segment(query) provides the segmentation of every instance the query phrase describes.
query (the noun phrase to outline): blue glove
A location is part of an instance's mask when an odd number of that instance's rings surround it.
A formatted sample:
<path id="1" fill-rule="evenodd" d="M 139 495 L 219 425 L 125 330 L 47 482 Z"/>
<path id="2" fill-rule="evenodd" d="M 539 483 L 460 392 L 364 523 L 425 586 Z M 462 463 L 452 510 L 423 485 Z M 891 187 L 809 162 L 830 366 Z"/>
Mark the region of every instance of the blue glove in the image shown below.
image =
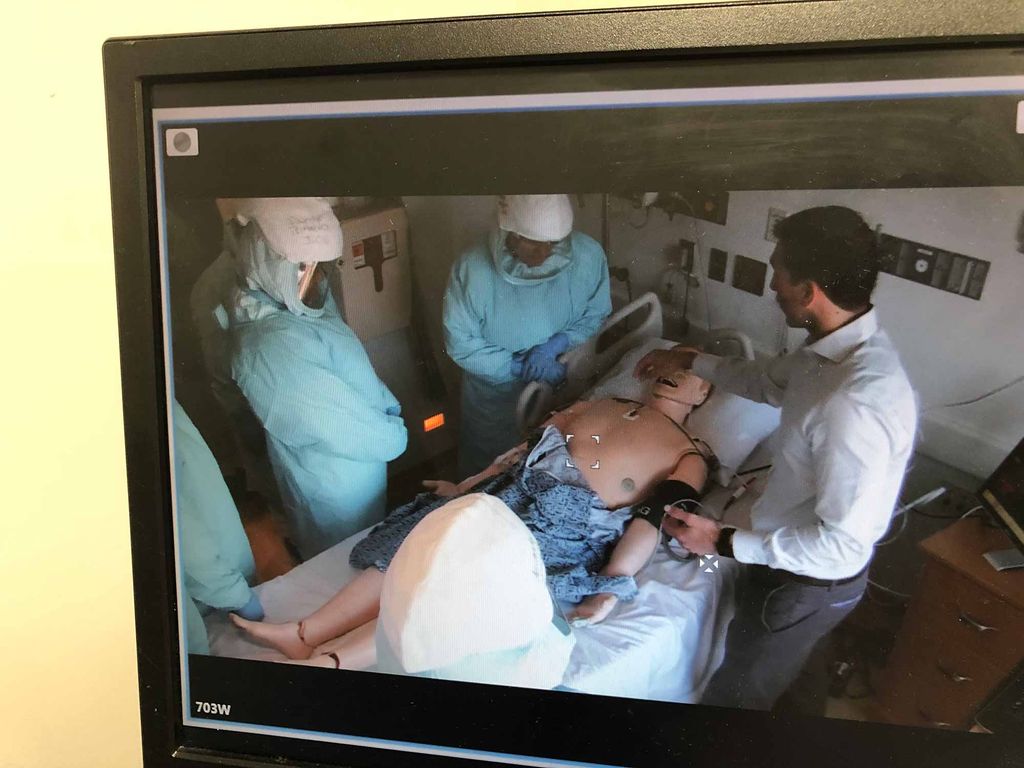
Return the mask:
<path id="1" fill-rule="evenodd" d="M 252 591 L 249 601 L 241 608 L 234 612 L 245 619 L 252 621 L 262 621 L 265 616 L 264 610 L 257 594 Z"/>
<path id="2" fill-rule="evenodd" d="M 565 333 L 559 332 L 553 335 L 545 342 L 535 347 L 530 351 L 541 355 L 545 357 L 556 358 L 568 350 L 570 346 L 570 339 Z"/>
<path id="3" fill-rule="evenodd" d="M 528 380 L 546 380 L 555 376 L 554 367 L 558 356 L 569 349 L 569 340 L 566 334 L 560 332 L 555 334 L 544 343 L 534 346 L 525 353 L 524 370 Z M 564 365 L 563 367 L 562 377 L 564 380 Z"/>
<path id="4" fill-rule="evenodd" d="M 536 355 L 531 358 L 528 354 L 523 360 L 521 379 L 528 382 L 537 381 L 542 379 L 548 361 L 546 359 Z"/>
<path id="5" fill-rule="evenodd" d="M 525 359 L 526 351 L 521 352 L 517 352 L 513 354 L 511 365 L 511 373 L 513 377 L 527 381 L 525 367 Z"/>
<path id="6" fill-rule="evenodd" d="M 539 373 L 538 379 L 554 387 L 558 386 L 565 380 L 567 372 L 566 366 L 556 360 L 550 360 L 542 369 Z"/>
<path id="7" fill-rule="evenodd" d="M 528 361 L 524 364 L 522 380 L 530 382 L 535 381 L 542 381 L 556 387 L 562 383 L 566 377 L 567 369 L 565 365 L 553 359 L 538 358 L 538 362 L 532 364 Z"/>

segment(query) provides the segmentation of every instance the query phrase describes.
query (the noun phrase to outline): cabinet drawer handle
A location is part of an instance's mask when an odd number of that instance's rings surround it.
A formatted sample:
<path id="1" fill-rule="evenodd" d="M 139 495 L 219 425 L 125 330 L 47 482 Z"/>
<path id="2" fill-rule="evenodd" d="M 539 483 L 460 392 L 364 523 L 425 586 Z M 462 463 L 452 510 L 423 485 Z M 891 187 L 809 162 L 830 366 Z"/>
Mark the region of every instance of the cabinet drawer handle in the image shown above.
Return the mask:
<path id="1" fill-rule="evenodd" d="M 959 674 L 948 669 L 941 664 L 936 663 L 937 670 L 950 680 L 956 683 L 960 683 L 972 681 L 971 677 Z"/>
<path id="2" fill-rule="evenodd" d="M 959 614 L 958 621 L 963 624 L 966 624 L 980 633 L 983 633 L 997 630 L 997 627 L 986 625 L 975 618 L 962 609 L 960 609 Z"/>
<path id="3" fill-rule="evenodd" d="M 919 715 L 923 718 L 930 724 L 935 727 L 946 728 L 952 727 L 951 723 L 935 720 L 927 713 L 925 712 L 923 708 L 918 707 Z"/>

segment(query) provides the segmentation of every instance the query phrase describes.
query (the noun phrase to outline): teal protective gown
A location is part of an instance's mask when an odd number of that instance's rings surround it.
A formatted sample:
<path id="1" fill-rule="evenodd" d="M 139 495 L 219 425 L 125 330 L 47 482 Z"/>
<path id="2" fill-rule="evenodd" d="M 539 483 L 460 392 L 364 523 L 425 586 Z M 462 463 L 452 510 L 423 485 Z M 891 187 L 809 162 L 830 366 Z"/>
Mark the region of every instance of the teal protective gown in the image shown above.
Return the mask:
<path id="1" fill-rule="evenodd" d="M 595 334 L 611 311 L 607 259 L 600 245 L 592 238 L 576 230 L 557 245 L 547 260 L 538 267 L 528 267 L 514 258 L 504 244 L 508 233 L 496 228 L 485 242 L 463 254 L 452 268 L 444 301 L 444 323 L 446 348 L 449 355 L 463 370 L 460 445 L 460 479 L 479 471 L 520 440 L 515 417 L 516 402 L 525 384 L 512 375 L 512 356 L 547 341 L 554 333 L 565 333 L 574 347 Z"/>
<path id="2" fill-rule="evenodd" d="M 297 297 L 297 265 L 276 256 L 252 223 L 236 241 L 236 262 L 248 288 L 236 291 L 229 312 L 233 339 L 232 376 L 265 429 L 268 452 L 291 525 L 293 540 L 303 558 L 309 558 L 385 517 L 386 463 L 404 453 L 408 437 L 397 400 L 377 376 L 359 339 L 341 318 L 328 291 L 323 309 L 309 309 Z"/>
<path id="3" fill-rule="evenodd" d="M 173 411 L 174 457 L 180 556 L 186 594 L 186 624 L 190 652 L 205 653 L 205 629 L 199 614 L 214 609 L 232 611 L 241 609 L 254 598 L 250 585 L 255 575 L 255 566 L 249 542 L 241 523 L 237 509 L 214 457 L 203 438 L 182 407 L 174 400 Z"/>
<path id="4" fill-rule="evenodd" d="M 193 599 L 186 593 L 184 603 L 184 615 L 186 652 L 192 654 L 210 655 L 209 640 L 205 623 Z"/>

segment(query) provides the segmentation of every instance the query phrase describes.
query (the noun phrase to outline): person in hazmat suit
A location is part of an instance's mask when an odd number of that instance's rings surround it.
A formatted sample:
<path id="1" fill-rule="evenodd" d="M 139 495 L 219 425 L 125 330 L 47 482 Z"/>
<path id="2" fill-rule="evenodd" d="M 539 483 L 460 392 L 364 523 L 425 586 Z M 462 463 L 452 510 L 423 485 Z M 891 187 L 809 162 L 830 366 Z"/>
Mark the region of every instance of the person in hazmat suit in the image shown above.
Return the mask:
<path id="1" fill-rule="evenodd" d="M 234 202 L 234 217 L 226 229 L 226 247 L 231 253 L 239 277 L 226 306 L 231 334 L 231 375 L 265 431 L 267 450 L 291 530 L 291 539 L 305 560 L 385 517 L 386 463 L 404 453 L 408 437 L 398 401 L 376 374 L 362 343 L 341 318 L 321 266 L 342 256 L 342 230 L 325 198 L 258 198 Z"/>
<path id="2" fill-rule="evenodd" d="M 526 383 L 539 380 L 556 387 L 564 381 L 567 369 L 558 357 L 595 334 L 611 311 L 608 269 L 604 251 L 594 239 L 573 229 L 573 210 L 567 195 L 509 195 L 498 198 L 498 225 L 485 240 L 462 255 L 452 267 L 444 300 L 443 321 L 447 354 L 463 369 L 459 469 L 461 477 L 476 473 L 521 440 L 516 423 L 516 403 Z"/>
<path id="3" fill-rule="evenodd" d="M 255 565 L 251 549 L 234 502 L 215 459 L 206 442 L 181 405 L 175 400 L 172 404 L 176 505 L 184 593 L 184 618 L 188 653 L 210 653 L 204 616 L 216 610 L 229 611 L 252 620 L 260 620 L 265 615 L 259 598 L 250 586 L 255 580 Z"/>

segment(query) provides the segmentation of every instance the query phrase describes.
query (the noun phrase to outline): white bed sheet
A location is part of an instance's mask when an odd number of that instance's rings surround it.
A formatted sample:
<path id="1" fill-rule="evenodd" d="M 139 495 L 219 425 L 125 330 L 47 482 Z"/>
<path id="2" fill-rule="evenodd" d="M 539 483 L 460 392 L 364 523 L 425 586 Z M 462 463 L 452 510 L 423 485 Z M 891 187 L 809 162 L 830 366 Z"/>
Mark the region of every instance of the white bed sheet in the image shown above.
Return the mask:
<path id="1" fill-rule="evenodd" d="M 659 546 L 649 565 L 638 574 L 639 595 L 631 602 L 620 602 L 603 623 L 574 629 L 576 644 L 563 683 L 566 688 L 584 693 L 688 703 L 696 703 L 724 655 L 726 629 L 734 614 L 733 589 L 738 566 L 728 558 L 704 564 L 698 559 L 680 563 Z M 321 606 L 357 574 L 347 560 L 352 547 L 367 534 L 364 530 L 287 573 L 256 588 L 265 609 L 267 622 L 298 621 Z M 214 655 L 284 661 L 282 654 L 252 642 L 221 613 L 206 618 L 211 650 Z M 705 509 L 717 518 L 730 491 L 715 485 L 704 499 Z M 757 493 L 755 486 L 729 509 L 728 519 L 743 521 Z M 596 387 L 603 395 L 618 390 L 606 379 Z M 610 374 L 625 377 L 632 383 L 631 371 L 613 369 Z"/>
<path id="2" fill-rule="evenodd" d="M 594 626 L 575 629 L 576 644 L 562 685 L 572 690 L 595 694 L 695 703 L 724 653 L 724 634 L 733 612 L 731 596 L 736 566 L 726 559 L 709 573 L 702 570 L 697 559 L 680 564 L 660 548 L 638 579 L 640 590 L 636 600 L 619 604 L 606 620 Z M 358 574 L 348 563 L 349 551 L 366 533 L 361 532 L 279 577 L 256 588 L 270 622 L 295 621 L 313 612 Z M 215 655 L 275 661 L 286 660 L 282 654 L 253 642 L 218 613 L 206 618 L 211 651 Z"/>

